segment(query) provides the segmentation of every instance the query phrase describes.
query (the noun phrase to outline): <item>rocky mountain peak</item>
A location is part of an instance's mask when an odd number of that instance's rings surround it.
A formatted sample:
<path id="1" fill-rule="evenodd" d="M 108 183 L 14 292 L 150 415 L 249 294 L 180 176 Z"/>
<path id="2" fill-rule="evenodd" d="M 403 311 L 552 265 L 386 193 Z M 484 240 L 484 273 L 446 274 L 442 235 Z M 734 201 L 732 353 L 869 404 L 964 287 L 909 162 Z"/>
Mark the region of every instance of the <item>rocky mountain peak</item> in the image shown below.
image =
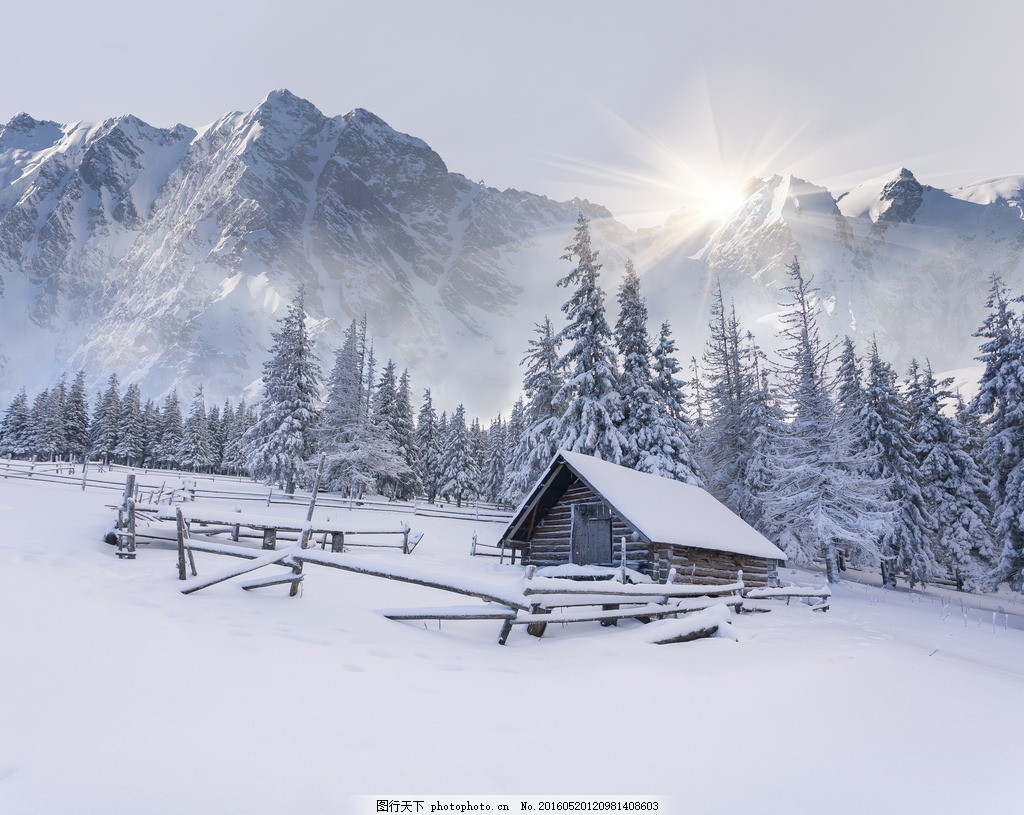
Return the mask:
<path id="1" fill-rule="evenodd" d="M 904 223 L 911 220 L 921 205 L 923 198 L 923 187 L 909 170 L 905 168 L 901 168 L 893 179 L 883 187 L 880 197 L 881 206 L 876 220 L 892 223 Z"/>

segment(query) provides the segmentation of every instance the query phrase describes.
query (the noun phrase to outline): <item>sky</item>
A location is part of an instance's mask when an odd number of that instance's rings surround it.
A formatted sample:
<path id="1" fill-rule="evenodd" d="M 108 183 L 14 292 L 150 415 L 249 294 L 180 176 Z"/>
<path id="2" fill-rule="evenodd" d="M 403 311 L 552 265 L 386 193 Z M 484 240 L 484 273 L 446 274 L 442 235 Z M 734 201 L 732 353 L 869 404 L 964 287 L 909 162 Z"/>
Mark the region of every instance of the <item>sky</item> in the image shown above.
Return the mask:
<path id="1" fill-rule="evenodd" d="M 261 0 L 91 0 L 39 0 L 5 8 L 6 43 L 0 53 L 0 121 L 22 112 L 67 124 L 131 113 L 154 125 L 204 125 L 232 110 L 251 110 L 274 88 L 288 88 L 331 116 L 362 106 L 432 146 L 452 170 L 499 188 L 514 187 L 560 199 L 583 197 L 605 205 L 632 226 L 658 223 L 680 205 L 710 210 L 728 206 L 744 180 L 788 171 L 838 191 L 905 165 L 924 183 L 947 188 L 995 176 L 1024 173 L 1019 147 L 1024 111 L 1012 92 L 1019 75 L 1019 32 L 1024 29 L 1024 4 L 1013 2 L 827 2 L 731 2 L 570 0 L 509 2 Z"/>

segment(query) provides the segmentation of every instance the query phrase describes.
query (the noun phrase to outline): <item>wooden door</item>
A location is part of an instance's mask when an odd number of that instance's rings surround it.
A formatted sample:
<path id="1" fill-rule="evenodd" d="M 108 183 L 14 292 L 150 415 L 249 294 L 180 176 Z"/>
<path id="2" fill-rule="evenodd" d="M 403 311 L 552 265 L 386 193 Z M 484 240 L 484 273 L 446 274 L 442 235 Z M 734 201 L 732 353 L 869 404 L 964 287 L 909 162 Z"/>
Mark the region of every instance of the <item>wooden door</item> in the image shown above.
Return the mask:
<path id="1" fill-rule="evenodd" d="M 602 502 L 573 504 L 572 537 L 572 562 L 579 565 L 597 564 L 612 565 L 612 520 L 608 511 Z"/>

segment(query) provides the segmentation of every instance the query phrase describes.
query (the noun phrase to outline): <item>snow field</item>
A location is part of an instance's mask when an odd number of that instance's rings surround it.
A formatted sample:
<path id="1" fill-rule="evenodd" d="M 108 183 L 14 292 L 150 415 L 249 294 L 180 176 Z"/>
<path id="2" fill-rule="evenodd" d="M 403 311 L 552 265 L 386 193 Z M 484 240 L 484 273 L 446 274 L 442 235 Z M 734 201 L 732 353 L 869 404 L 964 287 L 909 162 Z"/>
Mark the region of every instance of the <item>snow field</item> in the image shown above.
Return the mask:
<path id="1" fill-rule="evenodd" d="M 998 813 L 1014 810 L 1024 721 L 1024 633 L 1019 629 L 1020 597 L 968 597 L 966 625 L 955 591 L 891 592 L 865 582 L 839 585 L 827 615 L 773 601 L 757 601 L 772 612 L 732 617 L 735 637 L 655 646 L 645 641 L 663 623 L 551 626 L 540 641 L 517 627 L 504 648 L 496 644 L 500 621 L 401 623 L 383 619 L 373 609 L 475 602 L 423 587 L 309 566 L 301 598 L 287 598 L 287 586 L 244 593 L 234 580 L 183 597 L 172 547 L 143 545 L 135 561 L 119 561 L 103 540 L 117 492 L 0 478 L 0 562 L 5 620 L 0 629 L 0 811 L 7 813 L 349 813 L 349 796 L 648 794 L 671 796 L 675 812 Z M 367 522 L 405 521 L 427 533 L 413 555 L 358 549 L 360 557 L 512 585 L 521 570 L 467 554 L 474 529 L 482 543 L 496 542 L 501 525 L 373 512 Z M 198 553 L 200 577 L 225 567 L 224 559 Z M 813 582 L 821 578 L 784 569 L 783 579 Z M 259 509 L 302 516 L 301 507 Z"/>

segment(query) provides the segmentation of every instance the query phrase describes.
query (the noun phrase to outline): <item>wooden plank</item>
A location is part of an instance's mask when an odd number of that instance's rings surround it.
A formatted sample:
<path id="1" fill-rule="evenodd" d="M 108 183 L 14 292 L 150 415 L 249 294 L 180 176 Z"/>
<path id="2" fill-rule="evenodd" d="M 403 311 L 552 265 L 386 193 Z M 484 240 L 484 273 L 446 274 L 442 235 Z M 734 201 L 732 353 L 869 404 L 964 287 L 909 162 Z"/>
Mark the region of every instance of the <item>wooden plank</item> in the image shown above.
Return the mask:
<path id="1" fill-rule="evenodd" d="M 377 611 L 388 619 L 397 620 L 473 620 L 510 619 L 516 617 L 516 610 L 506 606 L 489 606 L 473 605 L 465 606 L 431 607 L 399 609 L 381 609 Z"/>
<path id="2" fill-rule="evenodd" d="M 649 604 L 639 608 L 609 610 L 593 609 L 585 611 L 574 611 L 563 613 L 530 613 L 518 615 L 512 623 L 519 625 L 523 624 L 530 625 L 535 623 L 548 624 L 601 621 L 636 618 L 656 618 L 675 615 L 688 612 L 685 608 L 655 604 Z"/>
<path id="3" fill-rule="evenodd" d="M 260 549 L 256 549 L 213 541 L 203 540 L 190 536 L 185 544 L 186 550 L 202 552 L 252 560 L 263 556 L 264 552 Z"/>
<path id="4" fill-rule="evenodd" d="M 300 583 L 304 578 L 304 574 L 296 575 L 292 573 L 287 573 L 248 581 L 241 583 L 241 587 L 245 590 L 250 590 L 254 589 L 279 585 Z"/>
<path id="5" fill-rule="evenodd" d="M 292 560 L 311 563 L 352 572 L 410 583 L 473 597 L 511 607 L 525 610 L 527 606 L 511 597 L 502 597 L 484 590 L 443 582 L 426 573 L 413 574 L 406 570 L 389 570 L 382 564 L 371 564 L 352 560 L 348 555 L 323 552 L 319 554 L 316 550 L 308 549 L 295 551 L 291 555 Z"/>
<path id="6" fill-rule="evenodd" d="M 586 583 L 554 578 L 536 578 L 535 581 L 529 581 L 523 591 L 525 596 L 552 594 L 579 595 L 596 594 L 619 597 L 684 597 L 734 593 L 742 590 L 743 584 L 738 582 L 717 585 L 655 584 L 618 584 L 610 585 L 603 581 L 598 589 L 593 582 Z"/>
<path id="7" fill-rule="evenodd" d="M 279 552 L 275 551 L 258 557 L 238 566 L 225 570 L 214 575 L 192 583 L 180 590 L 184 594 L 190 594 L 225 581 L 273 564 L 280 563 L 292 553 L 291 549 Z"/>

